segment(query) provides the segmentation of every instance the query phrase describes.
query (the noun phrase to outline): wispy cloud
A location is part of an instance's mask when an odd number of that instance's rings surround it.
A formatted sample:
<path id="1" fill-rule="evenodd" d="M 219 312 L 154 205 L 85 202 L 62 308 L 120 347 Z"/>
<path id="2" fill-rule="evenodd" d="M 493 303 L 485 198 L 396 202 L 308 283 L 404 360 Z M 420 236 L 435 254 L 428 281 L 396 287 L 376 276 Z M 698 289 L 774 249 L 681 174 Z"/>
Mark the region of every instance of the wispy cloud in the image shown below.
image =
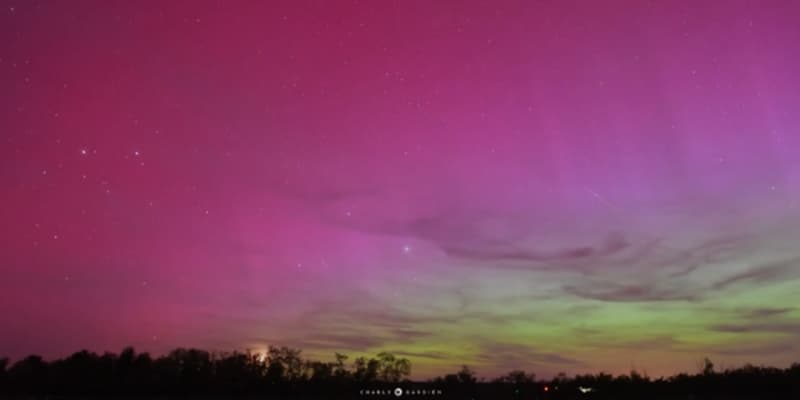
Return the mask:
<path id="1" fill-rule="evenodd" d="M 776 261 L 771 263 L 753 268 L 726 278 L 714 284 L 712 289 L 723 289 L 734 285 L 748 283 L 761 283 L 772 282 L 789 278 L 794 279 L 800 278 L 800 257 L 796 257 L 788 259 Z"/>
<path id="2" fill-rule="evenodd" d="M 620 285 L 612 283 L 602 282 L 582 286 L 568 285 L 564 286 L 565 292 L 585 299 L 598 300 L 612 302 L 642 302 L 665 301 L 693 301 L 699 299 L 701 294 L 678 288 L 660 287 L 653 285 Z"/>
<path id="3" fill-rule="evenodd" d="M 584 365 L 581 361 L 566 357 L 553 352 L 543 351 L 538 350 L 532 346 L 523 344 L 495 342 L 489 341 L 480 344 L 479 351 L 474 358 L 478 364 L 489 365 L 508 371 L 508 370 L 529 368 L 550 369 L 555 366 L 559 368 L 568 366 L 572 367 Z"/>
<path id="4" fill-rule="evenodd" d="M 785 340 L 783 341 L 773 341 L 769 343 L 761 344 L 747 344 L 739 343 L 734 345 L 718 346 L 712 349 L 713 353 L 722 355 L 731 356 L 758 357 L 762 357 L 766 355 L 791 353 L 796 351 L 797 347 L 794 341 Z"/>
<path id="5" fill-rule="evenodd" d="M 712 325 L 710 329 L 718 332 L 741 333 L 760 333 L 764 332 L 775 333 L 785 333 L 789 334 L 800 335 L 800 322 L 756 322 L 757 323 L 722 324 Z"/>
<path id="6" fill-rule="evenodd" d="M 791 312 L 795 309 L 790 307 L 783 308 L 758 308 L 747 310 L 743 310 L 739 313 L 744 317 L 750 319 L 750 318 L 755 319 L 769 318 L 771 317 L 783 315 Z"/>
<path id="7" fill-rule="evenodd" d="M 433 351 L 413 352 L 398 350 L 390 350 L 390 352 L 396 355 L 403 357 L 425 358 L 429 359 L 440 360 L 450 360 L 457 358 L 453 355 L 445 352 Z"/>

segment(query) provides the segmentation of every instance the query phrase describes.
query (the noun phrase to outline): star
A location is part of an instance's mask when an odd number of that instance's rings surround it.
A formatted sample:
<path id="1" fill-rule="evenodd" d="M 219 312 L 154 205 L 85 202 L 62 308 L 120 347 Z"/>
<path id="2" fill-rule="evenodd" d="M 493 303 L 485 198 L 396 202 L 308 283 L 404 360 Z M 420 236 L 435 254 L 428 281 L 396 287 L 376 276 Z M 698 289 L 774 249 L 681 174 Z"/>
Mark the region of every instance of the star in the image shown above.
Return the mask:
<path id="1" fill-rule="evenodd" d="M 411 250 L 411 247 L 408 245 L 406 245 L 402 247 L 403 254 L 409 254 Z"/>

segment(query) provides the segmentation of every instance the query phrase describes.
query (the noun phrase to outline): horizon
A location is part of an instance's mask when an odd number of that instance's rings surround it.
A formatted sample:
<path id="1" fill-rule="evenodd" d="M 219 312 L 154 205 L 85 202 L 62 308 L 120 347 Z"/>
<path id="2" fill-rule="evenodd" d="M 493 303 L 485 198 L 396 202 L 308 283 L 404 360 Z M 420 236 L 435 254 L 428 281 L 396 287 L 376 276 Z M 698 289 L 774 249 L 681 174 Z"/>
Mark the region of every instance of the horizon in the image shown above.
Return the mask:
<path id="1" fill-rule="evenodd" d="M 561 2 L 298 2 L 232 3 L 27 2 L 3 0 L 0 10 L 0 188 L 0 275 L 1 355 L 15 359 L 37 353 L 49 360 L 81 349 L 118 351 L 128 345 L 155 355 L 179 346 L 262 351 L 270 345 L 300 348 L 309 358 L 327 360 L 335 353 L 373 355 L 385 350 L 411 360 L 413 376 L 440 376 L 466 364 L 485 377 L 521 368 L 539 374 L 647 371 L 652 376 L 672 376 L 708 357 L 721 366 L 768 365 L 785 368 L 800 359 L 800 158 L 800 102 L 799 3 L 790 1 Z"/>
<path id="2" fill-rule="evenodd" d="M 636 375 L 643 378 L 654 380 L 676 378 L 682 375 L 722 374 L 745 370 L 750 367 L 786 370 L 795 369 L 800 366 L 800 362 L 793 362 L 789 365 L 784 367 L 749 363 L 734 366 L 726 365 L 717 365 L 706 357 L 701 360 L 697 360 L 694 371 L 679 371 L 673 374 L 656 376 L 651 375 L 644 369 L 632 368 L 626 372 L 616 373 L 608 371 L 561 371 L 555 374 L 545 375 L 524 368 L 511 370 L 492 376 L 482 375 L 469 365 L 462 365 L 454 366 L 444 373 L 425 377 L 413 377 L 414 366 L 410 363 L 410 374 L 401 380 L 416 383 L 425 383 L 457 373 L 466 368 L 478 382 L 495 382 L 503 378 L 508 378 L 510 374 L 520 372 L 538 382 L 548 381 L 565 377 L 569 379 L 587 375 L 596 376 L 607 374 L 614 378 L 625 376 L 630 377 Z M 152 360 L 169 357 L 178 351 L 200 351 L 208 354 L 212 360 L 218 360 L 241 354 L 252 356 L 261 363 L 268 365 L 270 361 L 267 348 L 264 352 L 253 351 L 249 349 L 239 350 L 212 350 L 187 347 L 177 347 L 161 354 L 152 354 L 148 352 L 139 352 L 131 346 L 126 346 L 118 352 L 106 350 L 98 352 L 85 349 L 78 350 L 61 357 L 42 358 L 43 362 L 50 363 L 65 360 L 85 352 L 98 357 L 109 355 L 118 357 L 126 351 L 131 350 L 137 356 L 148 355 Z M 343 366 L 348 372 L 352 372 L 351 368 L 355 368 L 356 358 L 375 359 L 381 354 L 359 354 L 355 355 L 336 353 L 345 356 Z M 291 350 L 299 350 L 298 354 L 301 360 L 306 363 L 320 362 L 335 365 L 337 361 L 335 356 L 328 359 L 311 359 L 306 357 L 302 350 L 282 347 Z M 17 360 L 6 358 L 0 354 L 0 361 L 5 361 L 6 370 L 10 369 L 15 363 L 23 361 L 32 357 L 41 357 L 35 354 L 30 354 Z M 388 353 L 400 360 L 408 360 L 394 353 Z M 314 377 L 313 371 L 307 370 L 307 377 Z M 281 350 L 282 346 L 276 346 L 275 350 Z"/>

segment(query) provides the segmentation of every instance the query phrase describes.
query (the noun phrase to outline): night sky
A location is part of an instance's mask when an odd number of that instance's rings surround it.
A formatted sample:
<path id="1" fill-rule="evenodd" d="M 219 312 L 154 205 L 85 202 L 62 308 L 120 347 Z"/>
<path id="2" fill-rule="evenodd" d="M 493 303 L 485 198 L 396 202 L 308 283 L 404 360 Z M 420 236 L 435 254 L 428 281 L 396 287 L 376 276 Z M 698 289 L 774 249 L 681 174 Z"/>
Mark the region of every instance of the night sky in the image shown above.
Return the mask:
<path id="1" fill-rule="evenodd" d="M 0 25 L 0 354 L 16 359 L 31 353 L 57 358 L 81 349 L 118 351 L 128 344 L 157 355 L 178 346 L 228 350 L 284 345 L 302 348 L 306 356 L 327 360 L 337 351 L 354 356 L 388 350 L 411 359 L 415 379 L 451 372 L 464 363 L 488 378 L 518 367 L 546 376 L 562 371 L 626 373 L 634 368 L 654 376 L 695 371 L 705 355 L 722 367 L 751 363 L 784 366 L 800 359 L 800 124 L 800 3 L 792 1 L 264 1 L 0 1 Z"/>

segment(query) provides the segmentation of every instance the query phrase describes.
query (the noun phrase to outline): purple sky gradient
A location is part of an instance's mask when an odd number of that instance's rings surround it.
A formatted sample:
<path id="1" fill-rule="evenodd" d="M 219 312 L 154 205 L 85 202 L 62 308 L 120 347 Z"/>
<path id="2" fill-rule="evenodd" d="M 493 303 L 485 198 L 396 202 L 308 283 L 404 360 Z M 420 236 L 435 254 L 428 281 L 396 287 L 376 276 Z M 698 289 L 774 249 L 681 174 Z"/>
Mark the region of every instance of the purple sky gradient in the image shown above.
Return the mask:
<path id="1" fill-rule="evenodd" d="M 53 358 L 82 348 L 117 351 L 128 343 L 156 353 L 178 346 L 228 349 L 287 344 L 324 359 L 339 351 L 355 354 L 391 350 L 410 354 L 418 378 L 449 371 L 466 362 L 487 376 L 520 366 L 548 374 L 559 370 L 627 372 L 633 363 L 659 375 L 695 368 L 697 358 L 710 355 L 729 363 L 749 361 L 781 365 L 800 358 L 798 295 L 800 168 L 798 118 L 800 99 L 800 4 L 789 1 L 748 1 L 326 2 L 60 2 L 3 0 L 0 12 L 0 244 L 0 354 L 15 358 L 34 352 Z"/>

